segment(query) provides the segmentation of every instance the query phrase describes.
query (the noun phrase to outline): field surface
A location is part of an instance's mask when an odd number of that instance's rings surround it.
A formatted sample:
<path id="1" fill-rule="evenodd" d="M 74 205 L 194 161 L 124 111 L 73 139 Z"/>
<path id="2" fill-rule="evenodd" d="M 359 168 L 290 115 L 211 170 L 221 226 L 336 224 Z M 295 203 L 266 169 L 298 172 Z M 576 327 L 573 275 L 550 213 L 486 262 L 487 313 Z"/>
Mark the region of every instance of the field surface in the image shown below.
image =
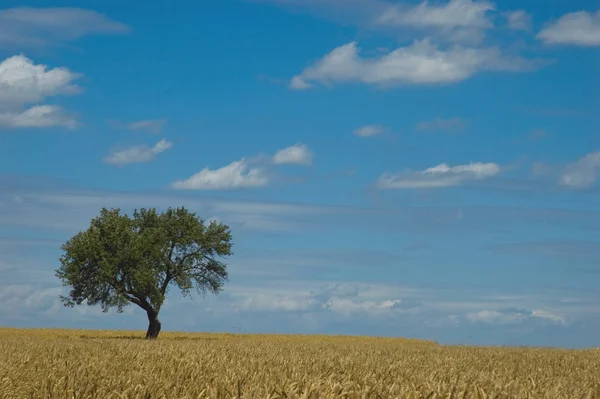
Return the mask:
<path id="1" fill-rule="evenodd" d="M 555 399 L 600 398 L 600 349 L 578 350 L 456 347 L 441 346 L 431 342 L 404 339 L 353 337 L 163 333 L 156 342 L 145 341 L 143 332 L 117 331 L 42 330 L 0 329 L 0 399 L 39 398 L 54 399 L 115 398 L 195 398 L 509 398 L 550 398 Z"/>

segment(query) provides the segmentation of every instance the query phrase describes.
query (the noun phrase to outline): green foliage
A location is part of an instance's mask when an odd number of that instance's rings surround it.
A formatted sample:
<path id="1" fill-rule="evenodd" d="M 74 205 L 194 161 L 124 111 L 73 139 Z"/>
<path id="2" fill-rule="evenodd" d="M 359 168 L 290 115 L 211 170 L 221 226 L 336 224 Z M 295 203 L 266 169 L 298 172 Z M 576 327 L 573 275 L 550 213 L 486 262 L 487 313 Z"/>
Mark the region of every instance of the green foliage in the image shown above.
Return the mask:
<path id="1" fill-rule="evenodd" d="M 226 265 L 218 258 L 231 255 L 232 237 L 228 226 L 213 221 L 208 226 L 194 214 L 181 207 L 158 214 L 156 209 L 135 210 L 132 217 L 120 213 L 120 209 L 102 209 L 100 215 L 92 220 L 88 229 L 75 235 L 61 247 L 64 252 L 60 259 L 61 267 L 56 270 L 56 276 L 62 280 L 64 286 L 71 286 L 69 296 L 60 296 L 65 306 L 80 305 L 84 300 L 90 305 L 100 305 L 105 313 L 113 306 L 121 313 L 124 306 L 134 303 L 148 312 L 158 313 L 170 286 L 176 285 L 185 296 L 189 296 L 191 290 L 195 288 L 199 294 L 211 293 L 218 294 L 228 277 Z"/>

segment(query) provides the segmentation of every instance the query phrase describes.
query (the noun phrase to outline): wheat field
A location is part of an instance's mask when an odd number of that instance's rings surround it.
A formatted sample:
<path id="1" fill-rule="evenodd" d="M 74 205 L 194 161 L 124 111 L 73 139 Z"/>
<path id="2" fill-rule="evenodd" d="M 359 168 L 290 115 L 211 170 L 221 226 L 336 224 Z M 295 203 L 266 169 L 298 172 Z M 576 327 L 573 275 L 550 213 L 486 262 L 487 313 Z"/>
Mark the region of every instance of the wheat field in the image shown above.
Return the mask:
<path id="1" fill-rule="evenodd" d="M 600 398 L 600 351 L 596 349 L 581 350 L 463 347 L 442 346 L 432 342 L 407 339 L 329 336 L 248 335 L 189 333 L 163 333 L 157 341 L 144 341 L 144 332 L 126 331 L 33 330 L 0 328 L 0 399 L 39 398 L 53 399 L 116 398 L 158 399 L 163 398 L 388 398 L 550 398 L 555 399 Z"/>

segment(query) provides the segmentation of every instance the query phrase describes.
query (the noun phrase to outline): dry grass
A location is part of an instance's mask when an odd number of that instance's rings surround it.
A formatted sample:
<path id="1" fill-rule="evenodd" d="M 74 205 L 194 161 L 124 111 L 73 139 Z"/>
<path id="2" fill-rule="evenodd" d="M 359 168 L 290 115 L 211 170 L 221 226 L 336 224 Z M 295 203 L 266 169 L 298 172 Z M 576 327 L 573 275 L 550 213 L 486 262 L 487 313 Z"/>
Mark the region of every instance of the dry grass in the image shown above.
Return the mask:
<path id="1" fill-rule="evenodd" d="M 142 341 L 143 332 L 0 329 L 0 399 L 37 398 L 59 399 L 112 398 L 405 398 L 600 398 L 600 351 L 508 348 L 445 347 L 429 342 L 401 339 L 348 337 L 165 333 L 155 342 Z"/>

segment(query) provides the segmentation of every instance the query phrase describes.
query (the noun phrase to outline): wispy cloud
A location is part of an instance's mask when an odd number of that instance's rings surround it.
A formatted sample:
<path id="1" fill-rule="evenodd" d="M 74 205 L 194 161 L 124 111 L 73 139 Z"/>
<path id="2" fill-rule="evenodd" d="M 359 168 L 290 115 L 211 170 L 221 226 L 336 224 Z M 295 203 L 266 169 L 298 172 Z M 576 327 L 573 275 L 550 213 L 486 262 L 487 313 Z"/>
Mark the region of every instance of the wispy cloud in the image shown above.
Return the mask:
<path id="1" fill-rule="evenodd" d="M 113 149 L 111 153 L 104 158 L 104 162 L 108 164 L 120 166 L 130 164 L 147 162 L 151 161 L 159 154 L 171 148 L 173 143 L 165 139 L 163 139 L 152 146 L 142 145 L 134 146 L 122 149 Z"/>
<path id="2" fill-rule="evenodd" d="M 518 111 L 530 114 L 545 116 L 566 117 L 580 117 L 585 114 L 581 110 L 568 108 L 552 107 L 525 107 L 521 106 L 516 108 Z"/>
<path id="3" fill-rule="evenodd" d="M 544 65 L 544 61 L 527 59 L 517 56 L 506 56 L 497 48 L 468 48 L 456 45 L 444 50 L 427 39 L 415 41 L 407 47 L 401 47 L 387 54 L 376 57 L 366 58 L 360 56 L 357 42 L 351 42 L 335 49 L 313 65 L 307 68 L 300 74 L 292 78 L 290 85 L 291 89 L 302 90 L 313 87 L 318 83 L 325 85 L 348 83 L 360 83 L 384 87 L 402 85 L 431 85 L 456 83 L 467 79 L 478 73 L 485 71 L 493 71 L 516 72 L 532 70 Z"/>
<path id="4" fill-rule="evenodd" d="M 411 244 L 405 247 L 404 246 L 404 251 L 416 251 L 428 248 L 429 246 L 430 245 L 426 242 L 424 241 L 420 241 Z"/>
<path id="5" fill-rule="evenodd" d="M 594 187 L 598 182 L 600 175 L 600 151 L 588 153 L 577 160 L 563 165 L 553 165 L 540 162 L 533 163 L 532 168 L 532 175 L 536 178 L 552 178 L 558 185 L 568 189 L 579 190 L 588 189 Z"/>
<path id="6" fill-rule="evenodd" d="M 385 127 L 381 125 L 366 125 L 354 130 L 353 134 L 358 137 L 370 137 L 381 134 L 385 131 Z"/>
<path id="7" fill-rule="evenodd" d="M 450 166 L 444 163 L 421 171 L 408 171 L 396 174 L 384 173 L 376 182 L 377 187 L 381 189 L 410 189 L 439 188 L 456 186 L 464 184 L 468 182 L 486 179 L 498 175 L 501 171 L 501 167 L 495 163 L 486 163 L 478 162 L 464 165 Z"/>
<path id="8" fill-rule="evenodd" d="M 494 30 L 497 34 L 505 26 L 496 26 L 497 16 L 505 16 L 513 19 L 508 29 L 521 29 L 526 19 L 525 13 L 520 11 L 507 11 L 499 10 L 494 2 L 486 0 L 451 0 L 442 2 L 426 1 L 355 0 L 350 1 L 334 0 L 305 0 L 301 1 L 285 0 L 254 0 L 274 3 L 286 6 L 309 11 L 346 24 L 353 24 L 364 29 L 369 29 L 397 37 L 399 33 L 404 35 L 421 36 L 425 35 L 444 42 L 458 42 L 474 44 L 482 42 L 485 38 L 487 32 Z"/>
<path id="9" fill-rule="evenodd" d="M 566 14 L 550 24 L 539 32 L 537 36 L 538 39 L 548 44 L 559 45 L 594 46 L 600 46 L 600 9 L 594 13 L 585 11 L 579 11 Z"/>
<path id="10" fill-rule="evenodd" d="M 402 3 L 389 7 L 377 20 L 378 24 L 400 25 L 451 28 L 460 27 L 471 27 L 484 28 L 494 26 L 486 14 L 487 12 L 495 10 L 495 6 L 492 2 L 486 1 L 458 0 L 451 0 L 447 3 L 433 4 L 426 1 L 414 6 L 408 6 Z"/>
<path id="11" fill-rule="evenodd" d="M 600 151 L 590 153 L 576 161 L 567 165 L 560 176 L 560 183 L 561 185 L 573 188 L 588 188 L 596 184 L 600 171 Z"/>
<path id="12" fill-rule="evenodd" d="M 513 30 L 518 30 L 527 31 L 531 29 L 532 21 L 532 17 L 529 13 L 524 10 L 516 10 L 514 11 L 507 12 L 503 14 L 506 18 L 508 27 Z"/>
<path id="13" fill-rule="evenodd" d="M 111 120 L 107 122 L 114 127 L 122 129 L 133 130 L 133 131 L 144 130 L 153 133 L 160 133 L 166 124 L 166 119 L 144 119 L 146 120 L 141 120 L 129 122 L 123 122 L 119 120 Z"/>
<path id="14" fill-rule="evenodd" d="M 73 129 L 77 127 L 78 123 L 74 115 L 70 115 L 62 108 L 58 106 L 48 105 L 38 105 L 27 109 L 20 113 L 9 113 L 11 112 L 0 113 L 0 127 L 13 128 L 32 128 L 55 127 L 64 127 L 69 129 Z"/>
<path id="15" fill-rule="evenodd" d="M 475 312 L 467 313 L 466 319 L 474 323 L 499 324 L 519 324 L 533 319 L 534 320 L 546 321 L 551 323 L 566 324 L 567 322 L 564 316 L 559 314 L 543 310 L 528 310 L 512 308 L 507 309 L 491 310 L 482 310 Z"/>
<path id="16" fill-rule="evenodd" d="M 37 184 L 26 184 L 12 185 L 10 180 L 5 183 L 0 179 L 2 186 L 0 193 L 0 225 L 5 227 L 34 228 L 40 231 L 76 231 L 89 223 L 89 219 L 95 215 L 102 206 L 119 207 L 124 210 L 131 210 L 135 207 L 154 207 L 161 209 L 176 205 L 185 206 L 207 218 L 217 218 L 241 231 L 325 231 L 335 231 L 340 228 L 377 232 L 407 232 L 411 234 L 446 233 L 459 230 L 484 232 L 505 231 L 509 220 L 511 228 L 517 229 L 524 225 L 542 223 L 544 227 L 551 226 L 597 231 L 600 224 L 600 214 L 590 211 L 523 207 L 481 206 L 460 207 L 446 206 L 409 206 L 378 209 L 368 209 L 340 206 L 325 206 L 277 202 L 237 201 L 220 197 L 190 196 L 178 191 L 154 192 L 140 192 L 90 191 L 67 185 L 54 187 L 45 180 Z M 11 199 L 18 196 L 21 200 L 17 203 Z"/>
<path id="17" fill-rule="evenodd" d="M 450 118 L 446 119 L 437 117 L 432 120 L 419 122 L 416 126 L 418 130 L 425 131 L 442 131 L 463 130 L 466 125 L 465 121 L 461 118 Z"/>
<path id="18" fill-rule="evenodd" d="M 124 24 L 110 19 L 104 15 L 91 10 L 64 7 L 48 8 L 18 7 L 0 10 L 0 47 L 11 48 L 17 48 L 36 47 L 74 41 L 84 36 L 98 34 L 121 34 L 126 33 L 131 29 Z"/>
<path id="19" fill-rule="evenodd" d="M 494 27 L 489 14 L 497 9 L 491 1 L 450 0 L 449 2 L 434 4 L 424 1 L 416 5 L 401 3 L 390 5 L 379 15 L 374 20 L 375 24 L 381 26 L 404 27 L 422 29 L 437 30 L 438 35 L 443 35 L 450 40 L 457 41 L 479 42 L 483 36 L 483 30 Z"/>
<path id="20" fill-rule="evenodd" d="M 0 128 L 30 128 L 51 127 L 55 126 L 73 128 L 77 125 L 74 116 L 70 115 L 58 105 L 29 105 L 43 102 L 46 98 L 63 95 L 70 95 L 79 93 L 82 89 L 73 82 L 82 76 L 63 67 L 49 69 L 46 65 L 36 64 L 30 59 L 21 54 L 7 58 L 0 63 Z"/>
<path id="21" fill-rule="evenodd" d="M 600 242 L 596 241 L 570 240 L 547 240 L 543 241 L 533 241 L 515 242 L 491 245 L 486 248 L 496 251 L 509 254 L 532 255 L 539 255 L 554 258 L 558 257 L 569 260 L 584 259 L 595 261 L 600 261 Z M 600 268 L 597 269 L 600 273 Z"/>
<path id="22" fill-rule="evenodd" d="M 541 140 L 547 137 L 548 135 L 548 131 L 544 129 L 535 129 L 528 133 L 528 136 L 530 140 L 537 141 Z"/>

